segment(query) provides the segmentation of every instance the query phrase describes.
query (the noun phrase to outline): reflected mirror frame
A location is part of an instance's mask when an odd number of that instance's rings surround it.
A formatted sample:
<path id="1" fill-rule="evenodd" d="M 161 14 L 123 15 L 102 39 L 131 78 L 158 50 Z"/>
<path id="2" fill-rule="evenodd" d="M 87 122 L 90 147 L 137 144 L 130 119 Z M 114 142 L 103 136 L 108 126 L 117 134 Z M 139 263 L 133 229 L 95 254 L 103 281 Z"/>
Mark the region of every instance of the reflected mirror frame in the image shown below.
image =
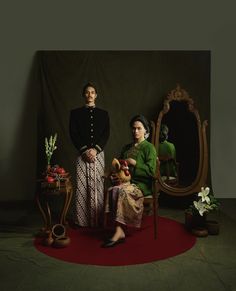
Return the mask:
<path id="1" fill-rule="evenodd" d="M 200 118 L 198 111 L 194 106 L 194 102 L 187 92 L 178 85 L 177 85 L 176 89 L 172 89 L 165 99 L 163 104 L 163 108 L 160 112 L 157 120 L 155 126 L 155 134 L 154 145 L 158 150 L 159 144 L 159 138 L 160 128 L 162 121 L 163 116 L 170 110 L 170 103 L 173 101 L 180 101 L 178 102 L 186 101 L 188 110 L 193 113 L 196 119 L 198 131 L 199 147 L 199 160 L 197 174 L 195 179 L 191 185 L 184 187 L 176 187 L 169 185 L 163 181 L 160 174 L 159 167 L 157 169 L 157 177 L 159 189 L 160 190 L 170 195 L 177 196 L 184 196 L 193 194 L 200 191 L 201 187 L 205 186 L 208 172 L 208 148 L 206 136 L 206 128 L 208 124 L 207 120 L 204 120 L 202 124 Z"/>

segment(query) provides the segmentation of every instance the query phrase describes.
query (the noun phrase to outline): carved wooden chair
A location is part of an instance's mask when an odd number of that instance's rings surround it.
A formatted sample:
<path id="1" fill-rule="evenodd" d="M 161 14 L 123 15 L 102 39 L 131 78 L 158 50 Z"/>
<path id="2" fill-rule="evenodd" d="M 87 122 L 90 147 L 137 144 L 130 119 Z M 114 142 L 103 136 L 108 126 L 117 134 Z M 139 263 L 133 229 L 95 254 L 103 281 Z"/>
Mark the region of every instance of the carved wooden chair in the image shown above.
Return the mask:
<path id="1" fill-rule="evenodd" d="M 158 222 L 157 224 L 158 216 L 158 205 L 159 207 L 158 200 L 160 191 L 159 190 L 159 185 L 157 177 L 157 175 L 158 168 L 157 168 L 156 173 L 156 175 L 153 177 L 151 178 L 153 179 L 152 183 L 153 191 L 151 195 L 147 196 L 144 197 L 144 215 L 153 215 L 153 219 L 154 235 L 155 240 L 157 238 Z M 159 162 L 158 164 L 157 162 L 157 166 L 158 167 Z"/>

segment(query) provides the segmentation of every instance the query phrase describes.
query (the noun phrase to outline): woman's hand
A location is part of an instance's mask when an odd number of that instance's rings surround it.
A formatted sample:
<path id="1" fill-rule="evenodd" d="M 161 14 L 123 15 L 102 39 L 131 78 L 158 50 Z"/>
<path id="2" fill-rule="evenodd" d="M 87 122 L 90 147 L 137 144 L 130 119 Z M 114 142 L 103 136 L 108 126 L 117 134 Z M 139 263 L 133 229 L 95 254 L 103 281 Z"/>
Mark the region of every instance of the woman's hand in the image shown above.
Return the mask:
<path id="1" fill-rule="evenodd" d="M 115 185 L 113 186 L 121 184 L 121 182 L 117 174 L 113 173 L 110 175 L 110 178 L 112 185 Z"/>
<path id="2" fill-rule="evenodd" d="M 136 160 L 132 159 L 133 158 L 130 158 L 126 159 L 126 160 L 128 164 L 128 165 L 135 166 L 136 164 Z"/>

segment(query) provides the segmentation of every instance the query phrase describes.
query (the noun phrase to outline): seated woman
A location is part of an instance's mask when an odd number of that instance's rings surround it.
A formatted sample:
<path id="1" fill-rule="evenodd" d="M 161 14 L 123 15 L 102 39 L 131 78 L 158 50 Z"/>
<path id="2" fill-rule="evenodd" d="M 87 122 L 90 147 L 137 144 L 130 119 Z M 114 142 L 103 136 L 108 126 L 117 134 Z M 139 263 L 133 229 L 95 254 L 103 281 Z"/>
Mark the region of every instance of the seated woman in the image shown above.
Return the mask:
<path id="1" fill-rule="evenodd" d="M 114 235 L 107 241 L 105 241 L 102 247 L 112 247 L 120 243 L 125 241 L 125 227 L 129 226 L 132 227 L 140 227 L 143 210 L 143 197 L 152 194 L 152 178 L 155 174 L 157 156 L 155 146 L 146 140 L 148 138 L 150 130 L 148 122 L 143 115 L 137 115 L 130 120 L 130 127 L 132 128 L 133 142 L 125 146 L 124 147 L 121 152 L 120 158 L 123 164 L 128 165 L 131 176 L 131 184 L 126 186 L 115 186 L 111 188 L 112 199 L 116 198 L 116 202 L 112 211 L 115 213 L 114 218 L 116 225 Z"/>
<path id="2" fill-rule="evenodd" d="M 168 125 L 162 124 L 160 129 L 159 142 L 158 152 L 158 156 L 160 160 L 160 173 L 163 179 L 166 179 L 166 177 L 177 177 L 176 158 L 176 152 L 175 145 L 172 143 L 168 141 L 168 134 L 169 130 L 167 126 Z"/>

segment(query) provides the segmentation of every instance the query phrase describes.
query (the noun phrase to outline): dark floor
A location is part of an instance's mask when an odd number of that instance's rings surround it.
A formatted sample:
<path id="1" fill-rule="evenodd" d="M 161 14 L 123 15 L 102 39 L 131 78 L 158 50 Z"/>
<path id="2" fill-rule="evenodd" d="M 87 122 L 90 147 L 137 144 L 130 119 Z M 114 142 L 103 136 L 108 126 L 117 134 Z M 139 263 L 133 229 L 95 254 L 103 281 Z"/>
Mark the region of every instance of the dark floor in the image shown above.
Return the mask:
<path id="1" fill-rule="evenodd" d="M 141 291 L 164 290 L 162 291 L 191 290 L 215 291 L 222 290 L 236 290 L 236 216 L 236 199 L 223 199 L 221 203 L 221 209 L 216 218 L 220 223 L 220 234 L 197 239 L 196 245 L 188 251 L 180 255 L 164 260 L 140 265 L 116 267 L 108 267 L 81 265 L 60 261 L 46 256 L 35 249 L 32 244 L 33 236 L 38 230 L 42 222 L 38 209 L 30 204 L 17 204 L 12 206 L 0 204 L 0 279 L 0 291 L 54 290 L 76 290 L 81 291 L 100 290 L 125 291 L 130 290 Z M 184 210 L 160 208 L 158 214 L 184 223 Z"/>

